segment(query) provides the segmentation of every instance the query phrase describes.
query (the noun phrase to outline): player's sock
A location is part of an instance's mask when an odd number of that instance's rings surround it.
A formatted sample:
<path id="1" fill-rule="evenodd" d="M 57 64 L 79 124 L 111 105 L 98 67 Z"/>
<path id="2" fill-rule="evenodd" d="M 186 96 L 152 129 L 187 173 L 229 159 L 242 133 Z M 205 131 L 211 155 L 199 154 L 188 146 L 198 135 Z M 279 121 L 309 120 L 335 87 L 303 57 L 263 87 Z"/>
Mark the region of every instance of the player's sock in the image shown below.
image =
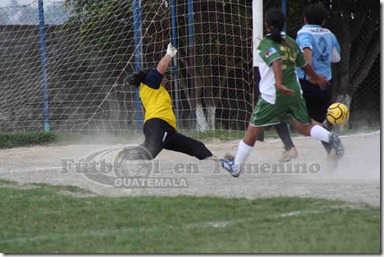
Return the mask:
<path id="1" fill-rule="evenodd" d="M 241 140 L 239 144 L 237 152 L 235 158 L 234 163 L 239 167 L 240 167 L 244 164 L 251 152 L 253 148 L 253 146 L 250 146 L 243 142 L 243 140 Z"/>
<path id="2" fill-rule="evenodd" d="M 278 134 L 284 145 L 284 147 L 286 151 L 290 151 L 294 146 L 292 139 L 291 139 L 287 123 L 280 123 L 276 125 L 275 126 L 276 130 Z"/>
<path id="3" fill-rule="evenodd" d="M 311 138 L 312 137 L 322 141 L 323 142 L 329 143 L 329 138 L 330 132 L 323 127 L 319 125 L 314 125 L 310 131 Z"/>
<path id="4" fill-rule="evenodd" d="M 322 144 L 328 154 L 331 152 L 332 148 L 331 144 L 326 142 L 321 141 Z M 331 130 L 326 127 L 324 127 L 325 129 L 329 131 L 329 130 Z"/>

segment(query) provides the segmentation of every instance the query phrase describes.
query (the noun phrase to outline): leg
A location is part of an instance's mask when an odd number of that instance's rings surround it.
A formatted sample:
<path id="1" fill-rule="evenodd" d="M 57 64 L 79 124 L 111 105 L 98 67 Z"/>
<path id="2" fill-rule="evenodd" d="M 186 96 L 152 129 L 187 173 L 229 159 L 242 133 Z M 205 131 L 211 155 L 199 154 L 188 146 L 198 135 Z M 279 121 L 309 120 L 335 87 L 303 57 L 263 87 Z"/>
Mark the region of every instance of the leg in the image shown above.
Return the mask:
<path id="1" fill-rule="evenodd" d="M 298 132 L 304 135 L 309 136 L 330 144 L 333 150 L 335 150 L 336 155 L 340 158 L 343 156 L 344 152 L 344 148 L 337 134 L 329 132 L 329 131 L 322 126 L 318 125 L 308 124 L 303 124 L 297 121 L 292 118 L 291 120 L 292 124 Z"/>
<path id="2" fill-rule="evenodd" d="M 258 127 L 250 125 L 249 125 L 245 134 L 242 141 L 246 144 L 253 147 L 260 134 L 264 131 L 264 127 Z"/>
<path id="3" fill-rule="evenodd" d="M 332 101 L 332 87 L 330 86 L 327 87 L 326 90 L 321 90 L 315 85 L 309 82 L 304 80 L 299 80 L 303 90 L 303 96 L 306 102 L 306 106 L 308 111 L 308 113 L 311 118 L 312 124 L 319 125 L 323 126 L 327 129 L 328 126 L 324 126 L 324 123 L 326 119 L 327 110 Z M 328 143 L 321 141 L 322 144 L 328 154 L 332 151 L 332 146 Z"/>
<path id="4" fill-rule="evenodd" d="M 297 158 L 298 154 L 290 136 L 289 128 L 287 123 L 282 123 L 275 125 L 276 130 L 278 134 L 284 145 L 284 150 L 280 158 L 280 161 L 289 161 L 293 159 L 293 158 Z"/>
<path id="5" fill-rule="evenodd" d="M 230 172 L 231 176 L 237 177 L 239 176 L 245 162 L 248 158 L 259 135 L 264 131 L 264 127 L 257 127 L 249 125 L 245 134 L 244 138 L 240 141 L 237 152 L 235 157 L 231 156 L 227 156 L 226 158 L 221 160 L 222 167 Z"/>
<path id="6" fill-rule="evenodd" d="M 206 147 L 202 142 L 196 140 L 183 135 L 179 133 L 176 133 L 166 138 L 164 142 L 164 147 L 165 149 L 184 153 L 188 155 L 193 156 L 200 160 L 203 160 L 213 156 L 213 155 Z"/>
<path id="7" fill-rule="evenodd" d="M 257 139 L 257 141 L 264 142 L 264 131 L 261 133 L 260 133 Z"/>
<path id="8" fill-rule="evenodd" d="M 248 158 L 259 135 L 264 131 L 264 127 L 257 127 L 250 125 L 249 125 L 245 134 L 245 135 L 239 145 L 236 155 L 234 159 L 234 164 L 239 167 L 243 166 L 243 165 Z"/>
<path id="9" fill-rule="evenodd" d="M 150 154 L 152 159 L 156 158 L 156 157 L 161 151 L 164 147 L 164 140 L 163 140 L 168 134 L 172 133 L 172 131 L 169 127 L 173 128 L 164 121 L 160 119 L 151 119 L 147 121 L 146 121 L 144 125 L 144 130 L 145 140 L 143 144 L 141 146 L 145 148 Z"/>
<path id="10" fill-rule="evenodd" d="M 288 125 L 287 123 L 282 123 L 275 125 L 276 130 L 278 134 L 284 145 L 285 150 L 287 151 L 291 150 L 294 146 L 292 139 L 291 139 L 289 130 Z"/>
<path id="11" fill-rule="evenodd" d="M 145 136 L 145 141 L 140 145 L 136 147 L 131 147 L 125 148 L 120 151 L 117 156 L 118 161 L 121 162 L 128 160 L 151 160 L 155 158 L 159 154 L 163 148 L 163 143 L 162 139 L 166 131 L 162 120 L 158 119 L 151 119 L 146 121 L 144 125 L 143 131 Z"/>
<path id="12" fill-rule="evenodd" d="M 237 177 L 239 176 L 243 165 L 249 156 L 258 137 L 264 131 L 264 127 L 271 125 L 279 124 L 281 116 L 285 114 L 286 108 L 281 108 L 281 107 L 267 102 L 260 96 L 259 99 L 252 115 L 246 132 L 244 136 L 243 140 L 240 141 L 237 152 L 235 157 L 228 156 L 227 158 L 221 159 L 221 164 L 223 168 L 230 172 L 231 176 Z"/>

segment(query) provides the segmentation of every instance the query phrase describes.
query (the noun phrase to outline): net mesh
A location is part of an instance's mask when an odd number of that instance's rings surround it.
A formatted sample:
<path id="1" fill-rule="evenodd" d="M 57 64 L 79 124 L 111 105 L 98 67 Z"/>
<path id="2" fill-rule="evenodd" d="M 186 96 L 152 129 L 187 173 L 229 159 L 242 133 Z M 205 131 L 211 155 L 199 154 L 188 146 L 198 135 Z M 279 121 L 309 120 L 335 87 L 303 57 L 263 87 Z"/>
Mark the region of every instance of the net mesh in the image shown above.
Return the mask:
<path id="1" fill-rule="evenodd" d="M 247 1 L 194 1 L 191 10 L 188 1 L 176 1 L 175 14 L 172 18 L 171 1 L 141 1 L 141 27 L 139 41 L 135 43 L 135 26 L 132 1 L 90 1 L 85 6 L 72 6 L 61 2 L 45 0 L 46 39 L 45 48 L 47 59 L 46 72 L 49 121 L 52 130 L 59 131 L 84 132 L 102 131 L 117 132 L 141 130 L 142 121 L 136 90 L 126 82 L 137 67 L 143 69 L 154 67 L 165 53 L 168 42 L 176 42 L 178 50 L 177 60 L 170 69 L 173 78 L 171 94 L 180 129 L 195 130 L 201 132 L 226 129 L 233 130 L 244 130 L 252 110 L 252 75 L 251 52 L 252 22 L 251 3 Z M 0 129 L 7 131 L 40 131 L 44 122 L 44 111 L 42 73 L 40 54 L 37 0 L 26 6 L 0 8 L 1 36 L 1 98 L 0 107 L 1 118 Z M 135 50 L 141 50 L 141 56 L 137 60 Z M 172 31 L 172 22 L 178 26 Z"/>
<path id="2" fill-rule="evenodd" d="M 257 94 L 257 88 L 253 82 L 252 55 L 252 1 L 234 0 L 177 1 L 173 9 L 172 1 L 141 0 L 141 30 L 136 27 L 133 0 L 115 1 L 110 0 L 96 1 L 77 1 L 78 5 L 71 1 L 44 0 L 45 37 L 44 46 L 46 57 L 45 70 L 41 57 L 41 44 L 39 34 L 39 21 L 38 0 L 31 0 L 30 4 L 22 6 L 16 5 L 0 8 L 0 131 L 43 131 L 45 119 L 49 121 L 51 130 L 87 133 L 103 132 L 120 133 L 142 131 L 142 118 L 136 89 L 127 82 L 130 75 L 139 68 L 143 69 L 154 67 L 165 53 L 166 45 L 172 41 L 178 48 L 177 57 L 170 68 L 172 79 L 171 95 L 180 130 L 195 132 L 194 137 L 201 138 L 213 131 L 222 137 L 242 135 L 249 121 Z M 375 56 L 376 61 L 369 67 L 369 72 L 363 81 L 352 91 L 343 90 L 351 94 L 351 126 L 358 126 L 366 121 L 373 126 L 377 125 L 380 113 L 380 64 L 379 57 Z M 302 25 L 302 15 L 296 12 L 306 4 L 325 1 L 297 1 L 294 5 L 288 0 L 287 33 L 294 38 L 297 31 Z M 359 30 L 351 48 L 352 55 L 360 51 L 359 45 L 373 46 L 372 40 L 363 35 L 363 30 Z M 264 0 L 264 11 L 272 7 L 280 8 L 281 1 Z M 331 29 L 337 36 L 343 33 L 342 29 L 331 22 Z M 335 67 L 335 77 L 339 79 L 343 72 Z M 343 93 L 341 88 L 334 95 Z M 345 38 L 339 38 L 342 44 Z"/>

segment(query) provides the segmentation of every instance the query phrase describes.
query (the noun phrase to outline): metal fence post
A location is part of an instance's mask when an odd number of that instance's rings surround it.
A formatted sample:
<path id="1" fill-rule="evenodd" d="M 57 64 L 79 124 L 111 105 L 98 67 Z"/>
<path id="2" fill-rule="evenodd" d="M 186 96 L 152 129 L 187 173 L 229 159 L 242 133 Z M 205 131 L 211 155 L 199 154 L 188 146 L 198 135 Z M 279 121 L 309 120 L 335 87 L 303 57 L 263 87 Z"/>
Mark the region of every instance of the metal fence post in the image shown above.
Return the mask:
<path id="1" fill-rule="evenodd" d="M 47 61 L 46 57 L 45 46 L 45 28 L 44 13 L 43 0 L 38 0 L 39 22 L 39 28 L 40 48 L 41 62 L 42 74 L 42 78 L 43 100 L 43 110 L 44 126 L 44 130 L 45 132 L 49 132 L 50 128 L 49 122 L 48 101 L 47 89 L 46 68 Z"/>
<path id="2" fill-rule="evenodd" d="M 133 5 L 134 27 L 134 39 L 135 53 L 134 51 L 135 59 L 135 72 L 138 73 L 142 68 L 142 62 L 143 64 L 142 55 L 142 32 L 141 34 L 142 26 L 142 17 L 141 4 L 141 0 L 134 0 Z M 134 97 L 136 113 L 136 125 L 137 129 L 142 129 L 143 124 L 143 120 L 141 108 L 141 103 L 139 95 L 139 88 L 136 88 L 135 91 L 135 97 Z"/>

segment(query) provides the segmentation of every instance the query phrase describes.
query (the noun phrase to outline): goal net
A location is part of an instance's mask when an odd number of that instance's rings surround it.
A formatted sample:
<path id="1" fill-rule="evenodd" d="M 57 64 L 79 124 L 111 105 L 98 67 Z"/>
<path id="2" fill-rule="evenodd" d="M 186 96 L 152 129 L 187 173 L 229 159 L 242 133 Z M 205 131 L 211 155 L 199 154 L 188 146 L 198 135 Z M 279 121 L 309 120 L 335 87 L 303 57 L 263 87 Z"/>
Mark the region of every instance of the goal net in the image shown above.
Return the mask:
<path id="1" fill-rule="evenodd" d="M 179 50 L 169 70 L 172 78 L 170 93 L 172 97 L 178 128 L 182 131 L 191 131 L 199 137 L 213 132 L 225 136 L 235 131 L 243 133 L 248 123 L 254 102 L 254 84 L 252 80 L 252 1 L 236 0 L 186 0 L 182 1 L 170 0 L 157 1 L 149 0 L 97 0 L 88 1 L 70 0 L 64 1 L 44 0 L 43 11 L 37 0 L 32 0 L 26 5 L 18 5 L 16 0 L 12 0 L 10 6 L 0 6 L 0 131 L 41 131 L 45 130 L 84 133 L 106 132 L 111 133 L 141 132 L 143 121 L 137 90 L 127 82 L 132 73 L 139 70 L 154 67 L 165 53 L 167 43 L 172 42 Z"/>

